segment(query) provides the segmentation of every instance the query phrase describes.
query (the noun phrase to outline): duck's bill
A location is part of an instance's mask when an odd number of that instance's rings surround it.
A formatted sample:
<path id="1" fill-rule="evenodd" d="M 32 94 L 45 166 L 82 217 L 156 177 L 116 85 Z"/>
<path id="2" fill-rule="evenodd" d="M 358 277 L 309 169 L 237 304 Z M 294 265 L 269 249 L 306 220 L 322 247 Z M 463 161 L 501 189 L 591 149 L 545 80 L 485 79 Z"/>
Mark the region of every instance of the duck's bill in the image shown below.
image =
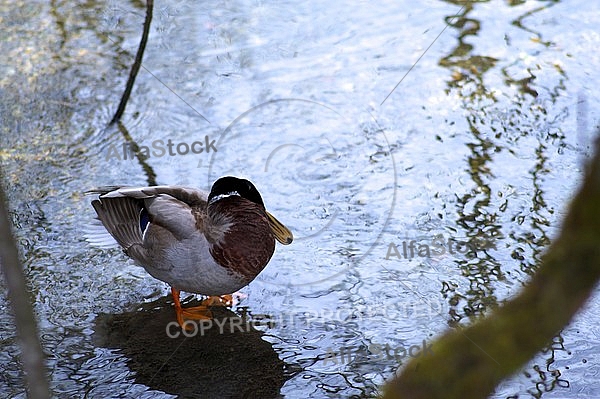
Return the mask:
<path id="1" fill-rule="evenodd" d="M 292 243 L 293 239 L 293 235 L 291 231 L 274 217 L 273 215 L 267 212 L 268 219 L 271 230 L 276 238 L 280 243 L 284 245 L 288 245 Z"/>

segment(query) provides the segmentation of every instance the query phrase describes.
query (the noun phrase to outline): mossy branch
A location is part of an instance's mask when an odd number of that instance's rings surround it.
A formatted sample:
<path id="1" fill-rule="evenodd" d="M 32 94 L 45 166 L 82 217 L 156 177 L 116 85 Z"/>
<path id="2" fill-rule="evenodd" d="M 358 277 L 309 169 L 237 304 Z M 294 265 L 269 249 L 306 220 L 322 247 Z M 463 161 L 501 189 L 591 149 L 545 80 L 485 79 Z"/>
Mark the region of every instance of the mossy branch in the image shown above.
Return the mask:
<path id="1" fill-rule="evenodd" d="M 587 167 L 584 181 L 579 191 L 571 203 L 560 234 L 547 251 L 536 274 L 521 293 L 488 316 L 468 327 L 448 332 L 432 344 L 434 355 L 413 360 L 406 365 L 401 374 L 386 386 L 384 392 L 384 399 L 406 398 L 415 399 L 486 398 L 492 393 L 497 384 L 517 371 L 567 325 L 591 294 L 600 276 L 600 141 L 597 141 L 595 155 Z"/>

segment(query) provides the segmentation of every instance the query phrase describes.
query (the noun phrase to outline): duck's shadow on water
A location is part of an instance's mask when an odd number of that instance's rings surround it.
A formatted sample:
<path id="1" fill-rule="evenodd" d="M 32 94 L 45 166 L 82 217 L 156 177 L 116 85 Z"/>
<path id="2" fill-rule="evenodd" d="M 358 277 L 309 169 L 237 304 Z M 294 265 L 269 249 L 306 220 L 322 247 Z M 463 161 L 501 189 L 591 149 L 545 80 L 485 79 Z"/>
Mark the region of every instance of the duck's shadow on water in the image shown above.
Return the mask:
<path id="1" fill-rule="evenodd" d="M 178 326 L 170 323 L 175 320 L 175 314 L 171 303 L 164 297 L 153 302 L 141 305 L 138 311 L 119 314 L 101 314 L 96 318 L 93 338 L 95 345 L 120 350 L 128 358 L 127 365 L 135 375 L 135 382 L 183 398 L 245 398 L 249 397 L 270 398 L 280 397 L 280 389 L 289 377 L 285 363 L 281 361 L 271 345 L 261 338 L 263 334 L 230 310 L 223 307 L 212 308 L 214 322 L 198 324 L 198 329 L 188 333 L 189 337 L 184 336 Z M 170 335 L 179 335 L 172 339 L 167 333 L 167 325 Z M 186 306 L 192 306 L 196 303 L 187 303 Z"/>

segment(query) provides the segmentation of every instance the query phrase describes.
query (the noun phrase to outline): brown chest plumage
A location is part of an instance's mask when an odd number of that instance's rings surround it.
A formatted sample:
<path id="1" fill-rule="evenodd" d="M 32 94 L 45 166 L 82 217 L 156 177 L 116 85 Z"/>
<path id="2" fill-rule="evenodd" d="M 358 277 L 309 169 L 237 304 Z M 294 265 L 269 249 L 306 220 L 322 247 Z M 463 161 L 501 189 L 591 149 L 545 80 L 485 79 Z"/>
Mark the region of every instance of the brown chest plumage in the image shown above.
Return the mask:
<path id="1" fill-rule="evenodd" d="M 232 220 L 231 224 L 221 237 L 214 243 L 210 251 L 216 262 L 227 269 L 242 276 L 250 281 L 263 270 L 274 253 L 275 245 L 275 239 L 270 227 L 266 212 L 264 207 L 239 196 L 232 196 L 221 200 L 209 206 L 210 212 Z"/>

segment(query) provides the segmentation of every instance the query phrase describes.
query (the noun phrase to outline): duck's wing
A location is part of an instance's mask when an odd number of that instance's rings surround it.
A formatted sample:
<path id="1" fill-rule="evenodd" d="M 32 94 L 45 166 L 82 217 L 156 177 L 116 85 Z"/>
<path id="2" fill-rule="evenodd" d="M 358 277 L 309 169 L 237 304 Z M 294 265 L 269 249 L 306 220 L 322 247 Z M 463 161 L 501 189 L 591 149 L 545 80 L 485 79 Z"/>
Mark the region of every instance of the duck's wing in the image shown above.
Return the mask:
<path id="1" fill-rule="evenodd" d="M 199 211 L 206 208 L 207 193 L 193 188 L 174 186 L 131 187 L 116 187 L 112 186 L 99 188 L 87 192 L 99 195 L 92 203 L 100 221 L 106 230 L 118 243 L 127 252 L 138 245 L 143 247 L 145 235 L 152 223 L 172 233 L 171 239 L 182 240 L 197 232 Z M 107 246 L 109 241 L 106 236 L 96 234 L 86 237 L 93 245 Z"/>
<path id="2" fill-rule="evenodd" d="M 145 199 L 157 197 L 159 195 L 164 194 L 174 198 L 190 206 L 206 206 L 208 193 L 204 191 L 195 188 L 179 186 L 161 186 L 139 187 L 129 187 L 107 186 L 88 191 L 88 193 L 95 194 L 99 194 L 101 198 L 114 198 L 127 197 L 139 199 Z"/>

